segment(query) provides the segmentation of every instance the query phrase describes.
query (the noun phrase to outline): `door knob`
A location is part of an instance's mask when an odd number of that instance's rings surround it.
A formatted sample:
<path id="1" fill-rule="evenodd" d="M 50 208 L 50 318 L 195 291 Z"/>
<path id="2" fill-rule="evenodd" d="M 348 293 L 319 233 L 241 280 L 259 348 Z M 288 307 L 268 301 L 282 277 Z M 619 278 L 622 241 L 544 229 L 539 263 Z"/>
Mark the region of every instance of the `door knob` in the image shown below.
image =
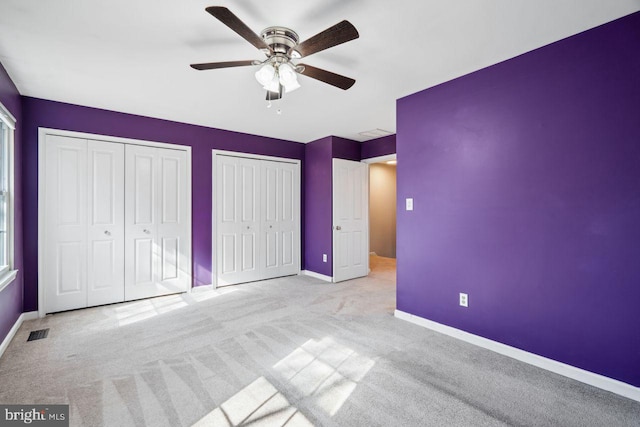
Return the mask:
<path id="1" fill-rule="evenodd" d="M 109 236 L 112 234 L 107 230 L 105 230 L 104 233 L 105 235 Z"/>
<path id="2" fill-rule="evenodd" d="M 336 226 L 336 230 L 341 230 L 341 226 Z"/>
<path id="3" fill-rule="evenodd" d="M 270 230 L 273 226 L 271 225 L 269 226 Z"/>
<path id="4" fill-rule="evenodd" d="M 147 234 L 150 234 L 150 231 L 148 229 L 144 229 L 143 232 Z"/>
<path id="5" fill-rule="evenodd" d="M 245 227 L 248 229 L 250 229 L 250 226 Z"/>

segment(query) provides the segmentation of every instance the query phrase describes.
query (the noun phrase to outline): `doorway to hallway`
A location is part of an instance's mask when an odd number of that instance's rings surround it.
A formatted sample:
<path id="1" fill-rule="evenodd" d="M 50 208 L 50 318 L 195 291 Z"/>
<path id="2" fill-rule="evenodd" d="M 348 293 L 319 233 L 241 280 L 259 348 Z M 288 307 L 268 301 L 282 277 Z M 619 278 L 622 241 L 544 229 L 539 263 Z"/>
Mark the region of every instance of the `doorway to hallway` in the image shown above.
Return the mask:
<path id="1" fill-rule="evenodd" d="M 372 276 L 382 276 L 392 279 L 395 283 L 396 265 L 396 183 L 396 169 L 397 165 L 396 154 L 379 158 L 368 159 L 369 167 L 369 235 L 370 267 Z"/>

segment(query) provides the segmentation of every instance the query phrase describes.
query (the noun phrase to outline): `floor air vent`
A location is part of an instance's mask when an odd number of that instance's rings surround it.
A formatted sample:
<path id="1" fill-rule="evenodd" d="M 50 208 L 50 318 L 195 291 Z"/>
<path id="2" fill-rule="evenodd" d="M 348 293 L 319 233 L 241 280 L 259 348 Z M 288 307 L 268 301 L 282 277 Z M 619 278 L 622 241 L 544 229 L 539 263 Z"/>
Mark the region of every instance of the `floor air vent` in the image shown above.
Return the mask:
<path id="1" fill-rule="evenodd" d="M 48 334 L 49 330 L 49 327 L 45 329 L 31 331 L 27 341 L 32 341 L 46 338 Z"/>

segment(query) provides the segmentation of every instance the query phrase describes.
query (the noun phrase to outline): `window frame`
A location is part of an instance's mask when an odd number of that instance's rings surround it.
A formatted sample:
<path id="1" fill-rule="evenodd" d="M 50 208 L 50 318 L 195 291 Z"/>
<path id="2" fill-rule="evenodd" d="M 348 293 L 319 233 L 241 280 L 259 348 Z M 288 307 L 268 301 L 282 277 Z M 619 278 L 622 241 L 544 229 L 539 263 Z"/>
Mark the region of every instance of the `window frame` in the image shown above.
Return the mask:
<path id="1" fill-rule="evenodd" d="M 6 176 L 5 218 L 6 224 L 6 236 L 5 241 L 6 265 L 0 267 L 0 292 L 16 279 L 17 271 L 14 267 L 15 230 L 14 215 L 14 174 L 15 170 L 14 159 L 14 144 L 16 125 L 16 119 L 0 101 L 0 121 L 6 129 L 6 167 L 1 168 L 5 170 Z M 4 138 L 4 129 L 0 125 L 0 138 Z"/>

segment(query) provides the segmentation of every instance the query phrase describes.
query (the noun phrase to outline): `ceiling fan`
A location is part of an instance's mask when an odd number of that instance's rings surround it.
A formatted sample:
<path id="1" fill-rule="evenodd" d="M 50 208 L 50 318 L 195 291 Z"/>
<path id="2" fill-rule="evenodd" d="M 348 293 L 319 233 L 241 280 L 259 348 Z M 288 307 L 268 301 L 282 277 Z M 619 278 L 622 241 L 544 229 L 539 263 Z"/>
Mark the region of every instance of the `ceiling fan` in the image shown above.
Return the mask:
<path id="1" fill-rule="evenodd" d="M 284 93 L 293 91 L 300 87 L 297 78 L 297 74 L 301 74 L 345 90 L 349 89 L 355 83 L 353 79 L 305 64 L 296 64 L 291 61 L 296 60 L 349 41 L 356 39 L 359 35 L 355 27 L 349 22 L 345 20 L 300 43 L 297 33 L 288 28 L 276 26 L 265 28 L 258 37 L 254 32 L 226 7 L 212 6 L 204 9 L 209 13 L 264 53 L 267 57 L 265 61 L 253 60 L 190 64 L 195 70 L 204 70 L 244 66 L 260 66 L 254 76 L 267 92 L 265 97 L 268 101 L 280 99 Z"/>

